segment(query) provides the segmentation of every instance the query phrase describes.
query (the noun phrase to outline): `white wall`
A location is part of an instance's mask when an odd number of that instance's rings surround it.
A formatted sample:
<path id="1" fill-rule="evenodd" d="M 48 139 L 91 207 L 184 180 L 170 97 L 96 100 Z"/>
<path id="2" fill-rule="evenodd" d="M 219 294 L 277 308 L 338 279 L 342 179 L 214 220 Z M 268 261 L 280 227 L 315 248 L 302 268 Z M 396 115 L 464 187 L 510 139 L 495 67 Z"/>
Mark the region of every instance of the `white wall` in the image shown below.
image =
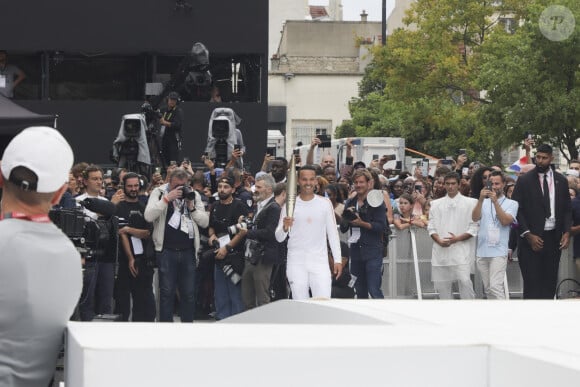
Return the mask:
<path id="1" fill-rule="evenodd" d="M 303 20 L 308 13 L 308 0 L 269 0 L 269 40 L 268 59 L 271 58 L 277 51 L 280 40 L 284 22 L 287 20 Z M 271 67 L 270 61 L 268 60 L 268 69 L 272 68 Z"/>
<path id="2" fill-rule="evenodd" d="M 283 75 L 269 75 L 269 105 L 287 105 L 287 115 L 286 134 L 288 139 L 292 139 L 292 120 L 332 120 L 332 131 L 346 119 L 350 119 L 348 104 L 350 99 L 358 95 L 358 83 L 362 79 L 362 75 L 355 74 L 351 75 L 317 75 L 295 74 L 293 79 L 286 80 Z M 290 154 L 292 145 L 287 140 L 287 154 Z"/>

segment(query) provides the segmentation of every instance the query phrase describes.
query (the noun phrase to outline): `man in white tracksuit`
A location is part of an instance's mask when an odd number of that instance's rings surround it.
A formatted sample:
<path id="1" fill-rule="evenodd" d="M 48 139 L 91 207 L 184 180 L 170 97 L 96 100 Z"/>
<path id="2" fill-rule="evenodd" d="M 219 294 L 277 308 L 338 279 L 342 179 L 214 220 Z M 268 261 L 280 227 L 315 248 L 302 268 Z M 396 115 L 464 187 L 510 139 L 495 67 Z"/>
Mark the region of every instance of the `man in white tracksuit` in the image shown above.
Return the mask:
<path id="1" fill-rule="evenodd" d="M 333 208 L 329 199 L 315 194 L 314 190 L 317 183 L 316 176 L 316 170 L 310 166 L 304 166 L 299 170 L 298 181 L 300 193 L 296 200 L 296 204 L 293 217 L 287 217 L 285 206 L 282 210 L 280 220 L 275 234 L 278 241 L 283 242 L 288 235 L 287 276 L 291 289 L 293 299 L 309 299 L 309 288 L 313 297 L 330 298 L 332 280 L 328 261 L 327 238 L 334 262 L 334 273 L 338 279 L 342 271 L 341 254 L 338 232 Z"/>

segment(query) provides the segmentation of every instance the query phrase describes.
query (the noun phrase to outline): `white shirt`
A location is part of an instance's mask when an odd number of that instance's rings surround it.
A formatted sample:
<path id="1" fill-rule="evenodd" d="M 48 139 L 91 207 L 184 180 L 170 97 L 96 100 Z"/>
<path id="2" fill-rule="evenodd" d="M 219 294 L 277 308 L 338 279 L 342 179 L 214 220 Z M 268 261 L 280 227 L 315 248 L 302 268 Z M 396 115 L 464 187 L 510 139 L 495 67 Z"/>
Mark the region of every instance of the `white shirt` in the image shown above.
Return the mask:
<path id="1" fill-rule="evenodd" d="M 80 202 L 87 198 L 95 198 L 108 201 L 108 199 L 99 195 L 97 196 L 91 196 L 86 193 L 83 194 L 78 196 L 74 198 L 78 205 L 80 206 Z M 99 216 L 100 215 L 83 207 L 83 211 L 86 216 L 92 219 L 97 220 Z"/>
<path id="2" fill-rule="evenodd" d="M 438 234 L 440 238 L 450 237 L 452 233 L 457 236 L 466 233 L 476 236 L 478 231 L 478 223 L 472 221 L 472 212 L 477 204 L 477 199 L 466 197 L 458 193 L 453 199 L 447 196 L 433 201 L 430 210 L 428 227 L 429 235 Z M 475 246 L 475 238 L 470 238 L 467 240 L 461 241 L 453 244 L 448 247 L 442 247 L 436 243 L 433 243 L 432 256 L 432 266 L 446 266 L 470 264 L 474 258 Z"/>
<path id="3" fill-rule="evenodd" d="M 258 214 L 262 211 L 265 206 L 270 203 L 271 199 L 272 200 L 274 196 L 273 194 L 264 200 L 258 202 L 257 205 L 256 213 L 254 217 L 255 218 L 256 218 Z"/>
<path id="4" fill-rule="evenodd" d="M 329 199 L 315 194 L 313 199 L 305 201 L 298 196 L 296 200 L 293 225 L 287 234 L 283 229 L 283 220 L 286 216 L 286 205 L 282 209 L 279 224 L 276 230 L 276 239 L 282 243 L 289 234 L 287 264 L 324 265 L 328 266 L 328 260 L 327 237 L 330 245 L 333 258 L 335 263 L 341 263 L 341 251 L 334 210 Z"/>
<path id="5" fill-rule="evenodd" d="M 555 215 L 555 192 L 554 177 L 552 169 L 548 167 L 547 176 L 547 181 L 549 190 L 550 204 L 550 213 L 551 213 L 550 217 L 546 219 L 545 223 L 544 230 L 551 230 L 555 229 L 555 222 L 556 224 Z M 539 181 L 540 186 L 543 194 L 543 185 L 544 173 L 538 173 Z"/>

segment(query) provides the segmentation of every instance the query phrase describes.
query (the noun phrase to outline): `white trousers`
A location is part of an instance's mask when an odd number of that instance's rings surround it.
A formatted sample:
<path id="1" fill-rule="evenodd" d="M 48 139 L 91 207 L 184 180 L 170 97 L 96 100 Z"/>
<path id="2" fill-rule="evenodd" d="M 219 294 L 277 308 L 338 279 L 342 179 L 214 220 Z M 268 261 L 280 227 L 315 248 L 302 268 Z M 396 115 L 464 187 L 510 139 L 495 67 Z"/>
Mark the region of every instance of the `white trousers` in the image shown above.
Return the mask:
<path id="1" fill-rule="evenodd" d="M 473 287 L 472 281 L 468 277 L 468 279 L 457 279 L 460 296 L 461 299 L 475 299 L 475 293 Z M 439 294 L 439 299 L 453 299 L 452 292 L 452 283 L 455 281 L 434 281 L 434 288 Z"/>
<path id="2" fill-rule="evenodd" d="M 477 267 L 482 279 L 485 293 L 488 299 L 506 299 L 504 285 L 504 281 L 507 265 L 507 256 L 502 256 L 496 257 L 487 258 L 477 257 L 476 260 Z"/>
<path id="3" fill-rule="evenodd" d="M 332 281 L 329 265 L 318 265 L 316 266 L 300 264 L 288 264 L 286 273 L 292 293 L 292 299 L 297 300 L 310 299 L 309 290 L 310 289 L 313 298 L 331 298 L 331 287 Z"/>

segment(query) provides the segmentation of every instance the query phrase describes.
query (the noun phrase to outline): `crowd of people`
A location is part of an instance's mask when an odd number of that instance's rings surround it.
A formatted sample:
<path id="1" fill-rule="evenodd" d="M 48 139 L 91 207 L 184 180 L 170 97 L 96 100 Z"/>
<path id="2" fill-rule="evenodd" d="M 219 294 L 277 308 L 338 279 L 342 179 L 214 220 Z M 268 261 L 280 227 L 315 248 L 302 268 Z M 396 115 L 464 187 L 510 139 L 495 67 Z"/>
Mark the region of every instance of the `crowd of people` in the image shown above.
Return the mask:
<path id="1" fill-rule="evenodd" d="M 169 166 L 163 175 L 157 170 L 150 178 L 122 169 L 105 173 L 97 166 L 81 163 L 71 168 L 68 189 L 61 202 L 62 207 L 76 206 L 88 197 L 107 200 L 115 205 L 119 219 L 129 219 L 134 211 L 141 214 L 139 225 L 121 222 L 115 248 L 105 248 L 102 254 L 85 260 L 83 295 L 79 304 L 80 318 L 89 321 L 97 315 L 116 314 L 126 321 L 174 321 L 176 315 L 184 322 L 211 317 L 219 320 L 280 298 L 302 299 L 312 297 L 383 298 L 382 285 L 383 259 L 387 253 L 391 224 L 399 233 L 412 228 L 426 229 L 433 241 L 431 278 L 440 298 L 452 298 L 452 282 L 457 282 L 461 298 L 474 298 L 473 268 L 477 267 L 483 281 L 486 298 L 506 298 L 504 280 L 507 264 L 517 250 L 524 281 L 524 298 L 554 298 L 560 251 L 568 246 L 570 235 L 578 234 L 580 221 L 579 204 L 576 195 L 580 162 L 572 161 L 565 177 L 549 167 L 554 157 L 548 145 L 538 145 L 535 164 L 524 166 L 520 177 L 506 174 L 501 166 L 488 166 L 474 162 L 468 164 L 464 153 L 448 163 L 440 159 L 431 176 L 418 167 L 411 171 L 392 171 L 385 167 L 388 157 L 373 160 L 368 166 L 352 157 L 352 142 L 347 140 L 347 160 L 338 171 L 334 155 L 323 153 L 320 164 L 313 164 L 313 155 L 321 141 L 314 138 L 305 162 L 298 157 L 297 185 L 298 189 L 294 213 L 289 215 L 286 208 L 288 159 L 266 155 L 261 171 L 253 175 L 236 167 L 244 152 L 235 148 L 225 169 L 216 168 L 210 157 L 202 156 L 204 167 L 193 169 L 189 159 Z M 528 176 L 542 176 L 536 188 Z M 544 197 L 543 175 L 549 180 L 547 193 Z M 158 293 L 153 285 L 155 268 L 158 274 Z M 95 212 L 85 208 L 86 216 L 96 216 Z"/>
<path id="2" fill-rule="evenodd" d="M 508 177 L 500 166 L 466 165 L 466 155 L 438 164 L 432 176 L 420 171 L 392 171 L 385 167 L 388 156 L 375 159 L 368 166 L 352 157 L 352 141 L 347 140 L 346 162 L 338 169 L 333 155 L 325 153 L 317 165 L 312 158 L 320 140 L 314 139 L 304 164 L 298 157 L 297 171 L 289 170 L 287 159 L 265 156 L 261 171 L 252 176 L 236 166 L 244 151 L 234 147 L 225 169 L 216 168 L 213 159 L 202 155 L 204 168 L 193 168 L 188 158 L 152 174 L 151 178 L 123 169 L 104 172 L 99 166 L 82 162 L 72 166 L 73 151 L 56 129 L 31 127 L 18 135 L 6 148 L 1 163 L 2 213 L 5 259 L 0 259 L 2 286 L 0 324 L 10 335 L 38 340 L 43 346 L 13 346 L 10 356 L 0 353 L 0 364 L 24 371 L 6 373 L 10 385 L 17 379 L 42 380 L 49 378 L 63 326 L 76 308 L 75 318 L 85 321 L 111 318 L 132 321 L 191 322 L 205 317 L 219 320 L 281 298 L 381 298 L 383 262 L 392 226 L 400 233 L 425 228 L 433 241 L 431 278 L 441 299 L 452 298 L 452 283 L 457 282 L 461 298 L 475 298 L 471 276 L 474 262 L 482 277 L 486 299 L 506 299 L 504 284 L 506 265 L 516 250 L 523 278 L 524 299 L 554 299 L 561 252 L 580 234 L 580 199 L 576 196 L 580 162 L 573 159 L 564 175 L 553 169 L 553 149 L 544 143 L 536 148 L 535 163 L 524 166 L 517 177 Z M 38 358 L 30 351 L 46 351 L 40 373 L 30 371 L 23 359 Z M 84 234 L 80 237 L 65 226 L 72 213 L 74 224 L 82 219 Z M 47 322 L 49 329 L 40 331 L 15 319 Z M 573 257 L 580 258 L 580 242 L 576 240 Z M 290 181 L 297 181 L 297 196 L 289 185 Z M 64 228 L 68 240 L 53 222 Z"/>

